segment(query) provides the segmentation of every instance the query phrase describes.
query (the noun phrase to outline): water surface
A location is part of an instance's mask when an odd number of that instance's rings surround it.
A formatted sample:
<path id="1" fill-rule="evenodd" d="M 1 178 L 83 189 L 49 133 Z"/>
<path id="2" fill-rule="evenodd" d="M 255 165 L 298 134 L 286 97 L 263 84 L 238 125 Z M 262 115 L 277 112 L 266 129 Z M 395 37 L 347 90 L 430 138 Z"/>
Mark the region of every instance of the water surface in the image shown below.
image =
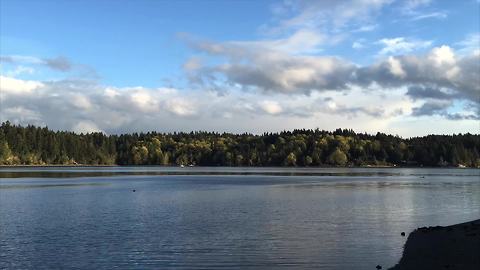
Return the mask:
<path id="1" fill-rule="evenodd" d="M 0 168 L 0 268 L 31 269 L 75 268 L 94 269 L 365 269 L 375 269 L 375 265 L 392 266 L 400 259 L 405 238 L 400 236 L 400 231 L 408 232 L 418 227 L 459 223 L 480 218 L 480 169 L 330 168 L 326 169 L 252 168 L 97 167 L 69 168 Z"/>

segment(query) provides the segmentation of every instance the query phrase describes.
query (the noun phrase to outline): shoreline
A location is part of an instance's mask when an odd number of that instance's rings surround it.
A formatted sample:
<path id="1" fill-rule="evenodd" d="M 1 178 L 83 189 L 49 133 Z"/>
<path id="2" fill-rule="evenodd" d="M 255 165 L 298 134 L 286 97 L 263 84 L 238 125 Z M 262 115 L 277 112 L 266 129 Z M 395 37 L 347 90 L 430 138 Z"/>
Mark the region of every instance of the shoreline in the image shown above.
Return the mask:
<path id="1" fill-rule="evenodd" d="M 401 168 L 408 168 L 419 169 L 423 168 L 428 169 L 432 168 L 439 169 L 480 169 L 480 167 L 468 167 L 446 166 L 404 166 L 396 165 L 398 166 L 388 165 L 376 165 L 354 166 L 204 166 L 196 165 L 192 167 L 202 168 L 215 167 L 222 168 L 220 167 L 237 168 L 314 168 L 379 168 L 388 168 L 392 169 Z M 165 167 L 176 168 L 174 167 L 182 168 L 178 165 L 117 165 L 119 164 L 105 165 L 73 164 L 72 165 L 60 164 L 31 165 L 21 164 L 16 165 L 0 165 L 0 168 L 18 168 L 26 167 L 24 168 L 36 167 L 40 168 L 59 167 L 99 167 L 97 168 L 106 167 Z M 190 166 L 185 166 L 186 168 Z"/>
<path id="2" fill-rule="evenodd" d="M 410 233 L 404 247 L 403 255 L 399 262 L 394 266 L 387 269 L 392 270 L 420 269 L 426 270 L 443 269 L 460 269 L 464 270 L 475 269 L 480 269 L 480 238 L 480 219 L 472 221 L 448 226 L 423 227 L 417 229 Z"/>

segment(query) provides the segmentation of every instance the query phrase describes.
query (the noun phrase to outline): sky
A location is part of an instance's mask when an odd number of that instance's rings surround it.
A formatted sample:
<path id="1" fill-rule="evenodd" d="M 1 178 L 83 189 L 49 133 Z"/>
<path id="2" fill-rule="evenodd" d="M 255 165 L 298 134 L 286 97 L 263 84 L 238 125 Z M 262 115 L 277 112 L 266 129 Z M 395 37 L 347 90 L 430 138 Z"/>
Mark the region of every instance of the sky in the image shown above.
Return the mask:
<path id="1" fill-rule="evenodd" d="M 480 133 L 480 0 L 451 1 L 447 0 L 372 0 L 265 1 L 241 0 L 221 1 L 87 0 L 60 1 L 42 0 L 0 0 L 0 120 L 23 125 L 31 124 L 59 130 L 113 134 L 147 131 L 209 131 L 257 134 L 304 128 L 330 130 L 345 128 L 371 133 L 381 132 L 408 137 L 432 134 Z"/>

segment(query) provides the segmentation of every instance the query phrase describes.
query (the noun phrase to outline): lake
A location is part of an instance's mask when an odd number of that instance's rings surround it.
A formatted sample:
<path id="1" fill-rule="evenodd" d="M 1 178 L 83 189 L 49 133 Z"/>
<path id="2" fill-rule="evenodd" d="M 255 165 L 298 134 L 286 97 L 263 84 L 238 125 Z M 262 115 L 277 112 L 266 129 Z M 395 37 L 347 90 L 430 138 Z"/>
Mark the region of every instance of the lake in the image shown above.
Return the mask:
<path id="1" fill-rule="evenodd" d="M 417 227 L 454 224 L 480 218 L 480 169 L 334 168 L 260 168 L 92 167 L 0 168 L 0 268 L 7 269 L 204 269 L 374 269 L 378 263 L 385 268 L 392 266 L 400 259 L 406 238 L 399 234 L 404 231 L 408 233 Z"/>

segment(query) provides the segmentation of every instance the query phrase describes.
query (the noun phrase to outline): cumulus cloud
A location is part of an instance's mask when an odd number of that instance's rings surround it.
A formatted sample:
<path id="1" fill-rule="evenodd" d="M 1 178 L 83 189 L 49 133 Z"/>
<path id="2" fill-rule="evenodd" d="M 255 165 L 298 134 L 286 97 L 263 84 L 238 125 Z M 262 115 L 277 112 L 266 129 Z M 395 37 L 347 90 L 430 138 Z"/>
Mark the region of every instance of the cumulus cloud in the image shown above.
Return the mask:
<path id="1" fill-rule="evenodd" d="M 213 66 L 206 66 L 198 70 L 194 81 L 211 83 L 224 78 L 227 85 L 238 85 L 246 89 L 252 87 L 267 91 L 290 93 L 308 93 L 314 90 L 336 89 L 338 90 L 345 89 L 355 65 L 337 57 L 302 56 L 292 55 L 274 50 L 263 49 L 249 44 L 227 43 L 217 43 L 202 41 L 191 45 L 196 49 L 214 56 L 220 56 L 227 59 L 226 63 Z"/>
<path id="2" fill-rule="evenodd" d="M 427 53 L 422 55 L 402 54 L 382 59 L 372 65 L 360 67 L 350 62 L 340 58 L 331 56 L 298 56 L 265 49 L 261 50 L 247 45 L 201 41 L 192 45 L 195 49 L 216 57 L 223 57 L 224 63 L 209 65 L 197 69 L 196 76 L 202 78 L 197 80 L 206 82 L 217 81 L 222 81 L 229 85 L 242 87 L 246 89 L 254 88 L 265 91 L 308 94 L 314 91 L 339 90 L 348 90 L 350 85 L 360 85 L 367 86 L 375 82 L 384 87 L 395 87 L 416 85 L 425 86 L 433 86 L 439 88 L 448 88 L 460 93 L 460 96 L 474 100 L 479 91 L 480 79 L 478 75 L 480 54 L 456 55 L 454 50 L 448 46 L 435 47 Z"/>
<path id="3" fill-rule="evenodd" d="M 0 74 L 0 84 L 1 88 L 0 97 L 5 94 L 20 95 L 31 94 L 37 89 L 41 88 L 43 85 L 43 83 L 35 81 L 21 80 L 16 79 L 12 77 L 2 76 Z"/>
<path id="4" fill-rule="evenodd" d="M 277 114 L 281 113 L 283 109 L 282 108 L 279 104 L 279 103 L 275 101 L 266 100 L 262 102 L 261 101 L 260 107 L 266 112 L 270 114 Z"/>
<path id="5" fill-rule="evenodd" d="M 451 102 L 442 100 L 443 101 L 430 101 L 425 103 L 419 107 L 417 107 L 413 108 L 412 115 L 415 116 L 421 116 L 439 114 L 443 112 L 450 106 L 451 106 Z"/>
<path id="6" fill-rule="evenodd" d="M 414 101 L 426 101 L 427 99 L 462 100 L 468 101 L 475 107 L 479 107 L 480 79 L 478 75 L 480 71 L 480 54 L 475 52 L 470 54 L 458 54 L 451 48 L 445 45 L 433 48 L 426 53 L 418 55 L 406 53 L 413 49 L 415 42 L 407 42 L 405 38 L 385 41 L 386 45 L 391 41 L 390 48 L 386 54 L 404 52 L 403 54 L 381 58 L 375 63 L 365 66 L 359 66 L 341 58 L 330 56 L 293 55 L 275 50 L 262 49 L 247 43 L 243 44 L 233 43 L 218 43 L 203 41 L 191 44 L 194 48 L 213 57 L 219 57 L 220 61 L 197 68 L 191 75 L 195 82 L 201 82 L 206 86 L 217 85 L 249 91 L 257 91 L 265 93 L 276 93 L 309 95 L 315 92 L 337 91 L 342 92 L 348 92 L 354 86 L 359 86 L 366 89 L 375 86 L 388 90 L 402 88 L 408 89 L 405 94 Z M 423 108 L 419 108 L 413 112 L 413 116 L 423 115 L 422 112 L 434 112 L 432 104 L 428 103 Z M 372 115 L 381 115 L 381 113 L 361 109 L 353 110 L 349 108 L 350 112 L 360 112 Z M 420 46 L 430 46 L 430 42 L 420 42 Z"/>
<path id="7" fill-rule="evenodd" d="M 45 125 L 43 121 L 39 112 L 26 108 L 22 106 L 13 106 L 1 110 L 1 115 L 3 119 L 1 120 L 16 119 L 17 119 L 18 122 L 25 123 L 40 125 Z"/>
<path id="8" fill-rule="evenodd" d="M 194 103 L 188 100 L 180 98 L 177 97 L 166 101 L 166 108 L 167 110 L 175 115 L 180 116 L 192 116 L 196 114 L 196 107 Z"/>
<path id="9" fill-rule="evenodd" d="M 432 100 L 426 102 L 420 106 L 413 108 L 412 113 L 413 116 L 429 116 L 438 115 L 450 120 L 479 120 L 480 118 L 478 111 L 475 113 L 464 112 L 460 113 L 451 113 L 447 110 L 452 106 L 452 101 L 442 100 Z"/>
<path id="10" fill-rule="evenodd" d="M 450 100 L 454 99 L 456 95 L 437 88 L 420 86 L 410 86 L 407 91 L 406 95 L 410 96 L 412 99 L 417 100 L 431 99 L 444 100 Z"/>
<path id="11" fill-rule="evenodd" d="M 454 51 L 448 46 L 442 46 L 433 49 L 425 55 L 404 55 L 392 57 L 367 67 L 359 68 L 356 72 L 357 81 L 361 84 L 368 85 L 374 82 L 385 87 L 391 87 L 410 86 L 414 85 L 426 87 L 433 87 L 439 89 L 444 88 L 449 89 L 457 94 L 454 98 L 463 98 L 478 103 L 478 95 L 480 92 L 480 79 L 478 75 L 480 67 L 480 55 L 471 55 L 459 57 L 455 55 Z"/>
<path id="12" fill-rule="evenodd" d="M 275 130 L 282 130 L 289 127 L 298 128 L 310 121 L 310 127 L 314 128 L 319 119 L 332 119 L 339 116 L 337 120 L 321 120 L 323 124 L 335 128 L 342 119 L 360 118 L 365 119 L 390 119 L 393 110 L 402 109 L 393 102 L 386 106 L 372 105 L 371 101 L 387 103 L 383 98 L 371 99 L 361 99 L 361 89 L 357 89 L 345 95 L 335 91 L 323 93 L 313 92 L 309 95 L 294 95 L 272 92 L 257 93 L 259 92 L 233 90 L 221 95 L 213 91 L 183 90 L 172 88 L 116 87 L 100 85 L 93 81 L 80 80 L 40 81 L 27 81 L 3 76 L 0 86 L 1 100 L 0 121 L 8 120 L 20 124 L 47 125 L 51 128 L 81 132 L 98 132 L 115 133 L 148 130 L 174 131 L 183 130 L 220 130 L 241 132 L 246 131 L 254 132 Z M 351 107 L 349 100 L 356 100 L 356 104 Z M 296 119 L 289 122 L 285 119 Z M 325 95 L 332 96 L 325 99 Z M 8 84 L 2 83 L 8 80 Z"/>

